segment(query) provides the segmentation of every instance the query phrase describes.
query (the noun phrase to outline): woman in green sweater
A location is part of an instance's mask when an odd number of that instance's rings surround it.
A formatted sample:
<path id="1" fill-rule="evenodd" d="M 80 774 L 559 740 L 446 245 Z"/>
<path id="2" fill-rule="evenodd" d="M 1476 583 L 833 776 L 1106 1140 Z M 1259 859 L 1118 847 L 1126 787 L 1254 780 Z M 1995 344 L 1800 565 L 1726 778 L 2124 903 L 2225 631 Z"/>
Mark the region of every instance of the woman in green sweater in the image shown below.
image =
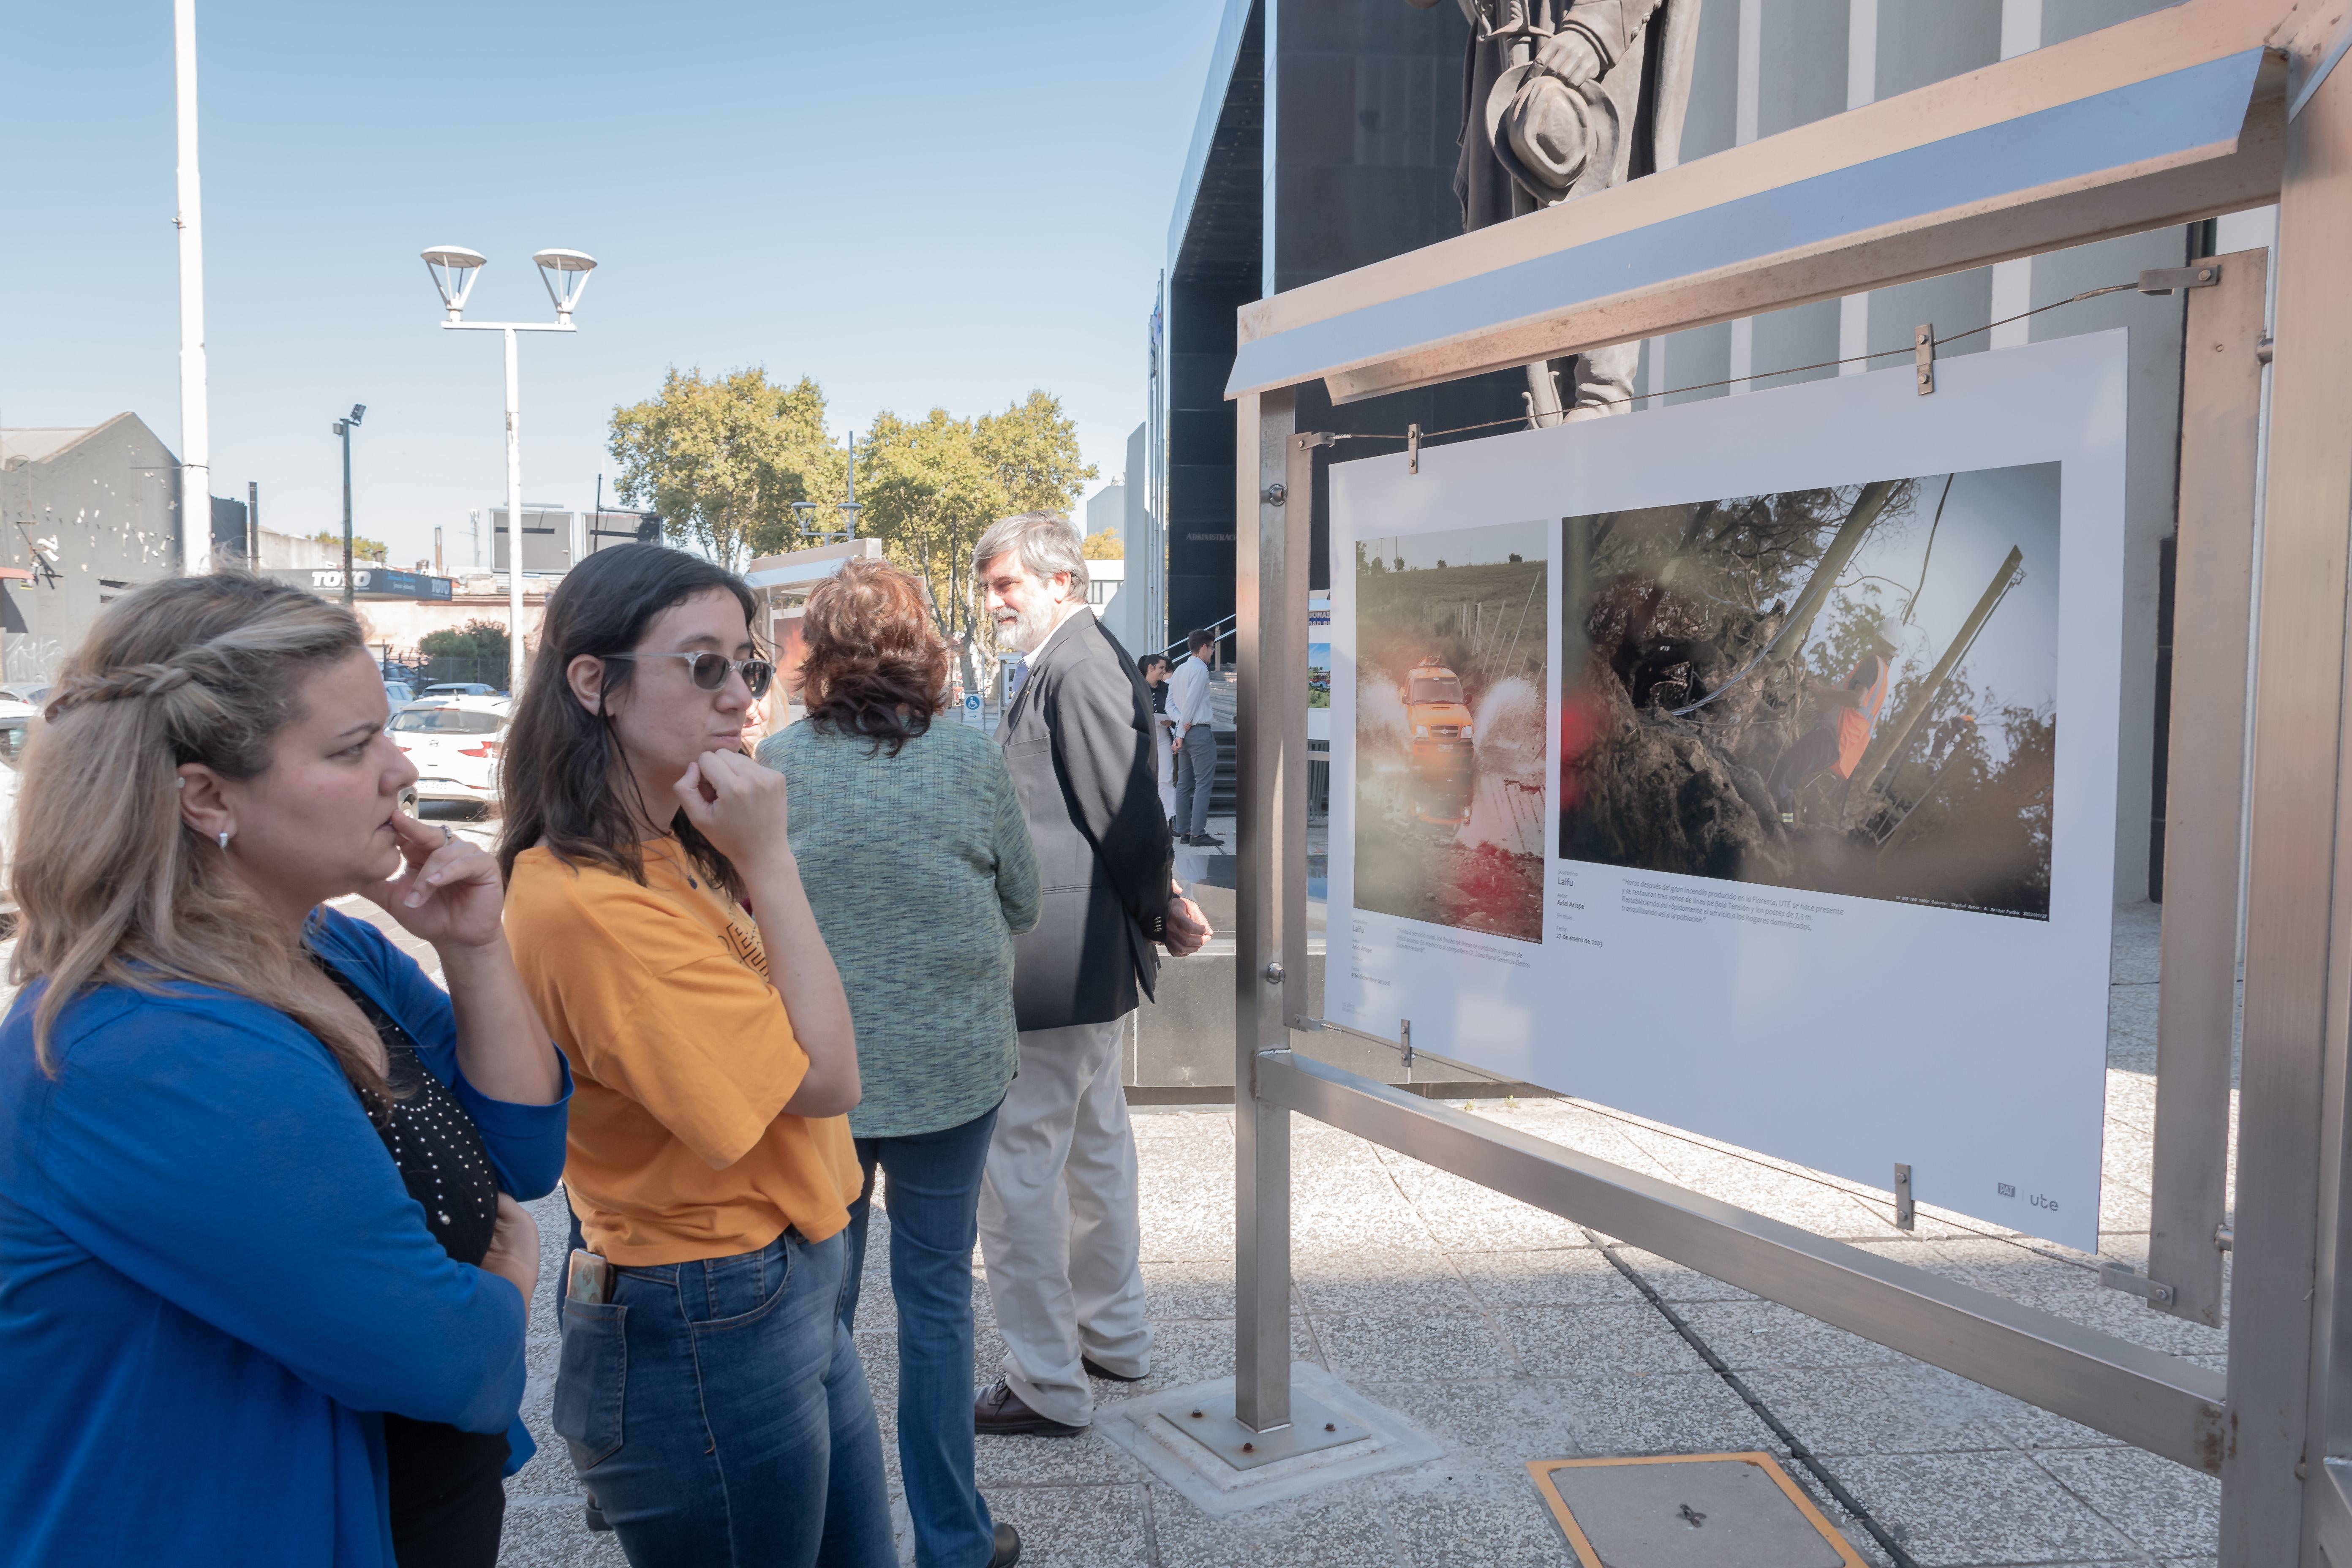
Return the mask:
<path id="1" fill-rule="evenodd" d="M 1012 1527 L 994 1523 L 974 1484 L 971 1270 L 979 1190 L 998 1106 L 1014 1072 L 1018 1046 L 1013 1002 L 1013 939 L 1038 920 L 1038 876 L 1013 784 L 999 747 L 975 728 L 936 723 L 948 678 L 949 652 L 930 630 L 919 580 L 878 560 L 853 560 L 809 597 L 803 624 L 807 651 L 798 677 L 807 717 L 759 746 L 758 760 L 785 775 L 791 805 L 789 839 L 822 934 L 849 997 L 865 1097 L 849 1117 L 866 1184 L 852 1212 L 843 1322 L 853 1325 L 877 1165 L 887 1182 L 892 1291 L 898 1318 L 898 1444 L 919 1568 L 1009 1568 L 1020 1552 Z"/>

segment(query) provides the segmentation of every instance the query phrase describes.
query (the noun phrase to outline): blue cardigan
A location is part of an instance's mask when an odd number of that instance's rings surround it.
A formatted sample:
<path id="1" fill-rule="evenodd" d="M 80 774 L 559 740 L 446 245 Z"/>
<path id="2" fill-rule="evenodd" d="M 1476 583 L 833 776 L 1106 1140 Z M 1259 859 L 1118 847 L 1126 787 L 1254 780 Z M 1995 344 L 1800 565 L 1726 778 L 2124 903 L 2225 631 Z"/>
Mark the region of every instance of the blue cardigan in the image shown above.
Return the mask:
<path id="1" fill-rule="evenodd" d="M 232 993 L 181 984 L 165 996 L 100 987 L 69 1004 L 52 1034 L 53 1079 L 36 1063 L 30 1022 L 40 983 L 22 992 L 0 1026 L 0 1565 L 104 1563 L 392 1568 L 381 1411 L 487 1433 L 508 1429 L 520 1460 L 530 1451 L 516 1418 L 524 1388 L 526 1307 L 508 1283 L 445 1255 L 341 1069 L 318 1040 L 287 1016 Z M 457 1071 L 454 1017 L 446 994 L 371 925 L 323 910 L 310 933 L 312 945 L 408 1030 L 425 1066 L 449 1087 L 478 1127 L 501 1187 L 520 1199 L 551 1191 L 562 1167 L 567 1098 L 542 1107 L 488 1100 Z"/>

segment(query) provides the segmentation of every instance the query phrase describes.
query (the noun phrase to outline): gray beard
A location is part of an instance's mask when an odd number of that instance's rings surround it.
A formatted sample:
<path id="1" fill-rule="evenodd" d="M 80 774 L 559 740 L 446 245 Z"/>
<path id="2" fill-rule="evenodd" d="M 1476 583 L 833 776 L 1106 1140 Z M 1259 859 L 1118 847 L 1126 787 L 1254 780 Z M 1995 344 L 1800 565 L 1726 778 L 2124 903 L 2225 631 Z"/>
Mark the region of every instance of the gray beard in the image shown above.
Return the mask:
<path id="1" fill-rule="evenodd" d="M 1053 616 L 1053 608 L 1049 607 L 1041 614 L 1019 614 L 1014 616 L 1009 628 L 1001 621 L 998 626 L 999 634 L 1012 647 L 1024 655 L 1034 653 L 1056 625 Z"/>

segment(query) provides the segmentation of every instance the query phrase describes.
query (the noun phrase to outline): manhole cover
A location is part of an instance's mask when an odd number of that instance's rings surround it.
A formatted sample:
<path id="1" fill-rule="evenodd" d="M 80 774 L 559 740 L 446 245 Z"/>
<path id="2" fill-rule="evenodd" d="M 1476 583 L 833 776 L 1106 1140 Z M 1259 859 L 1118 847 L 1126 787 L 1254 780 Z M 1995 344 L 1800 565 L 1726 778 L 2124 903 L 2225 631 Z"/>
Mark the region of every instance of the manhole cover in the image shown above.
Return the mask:
<path id="1" fill-rule="evenodd" d="M 1867 1568 L 1866 1563 L 1833 1529 L 1768 1453 L 1748 1453 L 1530 1461 L 1528 1468 L 1583 1568 Z"/>

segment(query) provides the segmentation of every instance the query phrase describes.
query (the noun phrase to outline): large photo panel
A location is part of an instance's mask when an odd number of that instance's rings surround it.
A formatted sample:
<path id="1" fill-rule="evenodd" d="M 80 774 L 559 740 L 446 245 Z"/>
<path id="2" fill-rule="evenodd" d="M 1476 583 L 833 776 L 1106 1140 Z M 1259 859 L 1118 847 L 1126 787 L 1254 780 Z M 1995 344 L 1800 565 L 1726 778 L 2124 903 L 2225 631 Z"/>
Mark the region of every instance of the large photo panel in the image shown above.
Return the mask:
<path id="1" fill-rule="evenodd" d="M 1884 1189 L 1905 1163 L 1921 1200 L 2085 1249 L 2096 1248 L 2114 864 L 2126 340 L 2118 331 L 1957 358 L 1922 398 L 1907 367 L 1448 446 L 1332 467 L 1330 1016 L 1391 1038 L 1409 1019 L 1415 1047 Z"/>

